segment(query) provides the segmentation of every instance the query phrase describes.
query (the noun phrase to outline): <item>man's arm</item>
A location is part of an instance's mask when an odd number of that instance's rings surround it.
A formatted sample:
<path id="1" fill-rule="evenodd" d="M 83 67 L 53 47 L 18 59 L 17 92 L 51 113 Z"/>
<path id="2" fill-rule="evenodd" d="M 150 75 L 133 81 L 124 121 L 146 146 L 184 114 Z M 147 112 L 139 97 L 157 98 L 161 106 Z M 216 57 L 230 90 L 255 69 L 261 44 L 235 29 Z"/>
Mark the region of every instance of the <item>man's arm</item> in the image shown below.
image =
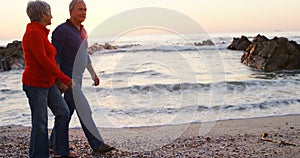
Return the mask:
<path id="1" fill-rule="evenodd" d="M 87 68 L 94 82 L 94 86 L 98 86 L 100 84 L 100 80 L 97 75 L 93 68 L 92 64 L 89 62 L 87 66 Z"/>

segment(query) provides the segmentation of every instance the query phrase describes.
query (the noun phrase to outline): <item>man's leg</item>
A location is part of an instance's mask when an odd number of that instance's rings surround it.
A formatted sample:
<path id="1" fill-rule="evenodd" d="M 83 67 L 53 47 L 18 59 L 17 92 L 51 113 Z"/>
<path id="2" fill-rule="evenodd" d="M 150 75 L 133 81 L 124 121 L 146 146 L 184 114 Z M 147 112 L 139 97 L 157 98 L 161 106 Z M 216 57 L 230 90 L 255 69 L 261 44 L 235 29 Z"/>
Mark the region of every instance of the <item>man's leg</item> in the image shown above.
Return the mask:
<path id="1" fill-rule="evenodd" d="M 66 94 L 65 93 L 65 98 L 69 107 L 76 107 L 76 111 L 80 121 L 82 127 L 91 147 L 94 151 L 98 149 L 100 146 L 104 145 L 104 142 L 92 117 L 92 112 L 89 104 L 81 89 L 81 79 L 77 79 L 76 86 L 71 90 L 71 94 L 69 91 L 66 96 Z"/>

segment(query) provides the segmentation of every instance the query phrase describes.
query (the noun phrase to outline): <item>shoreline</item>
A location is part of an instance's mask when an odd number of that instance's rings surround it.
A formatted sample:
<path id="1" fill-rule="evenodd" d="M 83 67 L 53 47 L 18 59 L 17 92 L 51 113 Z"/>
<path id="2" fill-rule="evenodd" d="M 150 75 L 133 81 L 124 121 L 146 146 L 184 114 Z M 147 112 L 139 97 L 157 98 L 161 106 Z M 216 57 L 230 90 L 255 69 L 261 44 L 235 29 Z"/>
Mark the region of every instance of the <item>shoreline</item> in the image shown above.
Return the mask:
<path id="1" fill-rule="evenodd" d="M 81 128 L 70 128 L 70 147 L 82 157 L 174 157 L 178 156 L 185 157 L 273 157 L 294 157 L 300 154 L 300 114 L 292 114 L 294 115 L 262 117 L 256 118 L 224 120 L 215 122 L 201 123 L 147 127 L 108 128 L 100 128 L 99 130 L 106 143 L 117 147 L 117 150 L 103 155 L 94 155 L 90 148 Z M 18 126 L 0 126 L 0 157 L 28 157 L 30 133 L 30 127 Z M 263 132 L 268 135 L 265 140 L 260 139 Z"/>

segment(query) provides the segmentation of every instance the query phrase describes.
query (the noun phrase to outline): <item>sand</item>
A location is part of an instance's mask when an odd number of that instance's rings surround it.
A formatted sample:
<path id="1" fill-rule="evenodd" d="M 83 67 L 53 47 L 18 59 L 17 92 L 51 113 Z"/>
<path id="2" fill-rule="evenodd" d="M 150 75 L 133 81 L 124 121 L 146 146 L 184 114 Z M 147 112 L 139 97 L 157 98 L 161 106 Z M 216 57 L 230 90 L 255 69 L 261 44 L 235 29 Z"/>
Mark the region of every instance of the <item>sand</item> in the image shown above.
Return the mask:
<path id="1" fill-rule="evenodd" d="M 300 115 L 289 115 L 285 116 L 267 117 L 261 118 L 220 121 L 207 123 L 195 123 L 191 124 L 147 127 L 114 129 L 110 128 L 99 129 L 106 143 L 113 146 L 117 147 L 117 150 L 111 152 L 103 155 L 93 153 L 83 133 L 82 129 L 70 129 L 70 148 L 74 151 L 78 153 L 79 157 L 286 157 L 299 157 L 300 153 Z M 18 126 L 10 125 L 12 126 L 4 126 L 0 127 L 0 157 L 28 157 L 30 133 L 30 127 Z M 264 139 L 261 138 L 264 132 Z"/>

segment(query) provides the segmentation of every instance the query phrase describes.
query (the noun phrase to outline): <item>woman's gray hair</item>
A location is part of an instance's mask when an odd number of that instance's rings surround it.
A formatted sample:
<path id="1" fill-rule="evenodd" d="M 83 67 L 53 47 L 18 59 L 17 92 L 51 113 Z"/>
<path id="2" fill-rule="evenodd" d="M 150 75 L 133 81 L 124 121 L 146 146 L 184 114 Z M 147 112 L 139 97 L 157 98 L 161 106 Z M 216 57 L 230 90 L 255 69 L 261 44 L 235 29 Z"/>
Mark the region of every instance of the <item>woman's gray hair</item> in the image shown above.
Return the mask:
<path id="1" fill-rule="evenodd" d="M 84 2 L 84 0 L 72 0 L 69 5 L 69 10 L 74 10 L 77 2 Z"/>
<path id="2" fill-rule="evenodd" d="M 29 1 L 27 5 L 27 9 L 26 12 L 28 16 L 29 17 L 31 22 L 37 21 L 40 22 L 42 18 L 42 14 L 46 14 L 47 15 L 51 14 L 51 8 L 49 4 L 43 1 L 37 0 L 35 1 Z"/>

